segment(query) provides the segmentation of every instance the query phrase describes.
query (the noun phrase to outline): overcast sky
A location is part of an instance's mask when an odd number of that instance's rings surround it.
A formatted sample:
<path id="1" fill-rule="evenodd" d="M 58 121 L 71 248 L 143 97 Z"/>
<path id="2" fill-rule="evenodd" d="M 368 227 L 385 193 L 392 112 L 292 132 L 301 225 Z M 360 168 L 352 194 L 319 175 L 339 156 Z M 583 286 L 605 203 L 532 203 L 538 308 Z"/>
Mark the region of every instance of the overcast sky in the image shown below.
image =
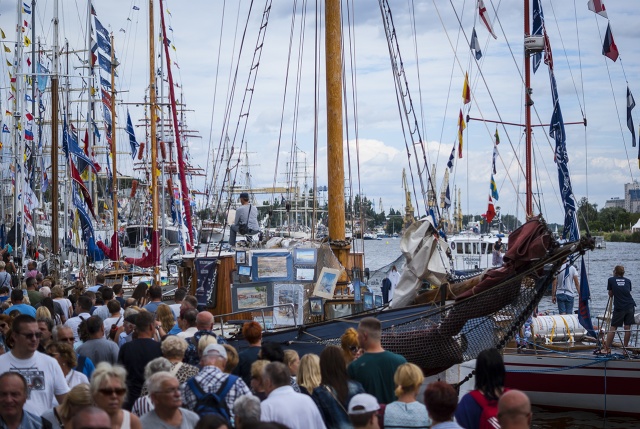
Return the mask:
<path id="1" fill-rule="evenodd" d="M 289 1 L 276 0 L 270 12 L 245 131 L 240 112 L 265 3 L 256 0 L 249 15 L 249 1 L 171 0 L 164 3 L 170 38 L 174 77 L 188 107 L 186 123 L 203 138 L 188 141 L 192 164 L 207 169 L 210 150 L 219 148 L 225 122 L 230 140 L 239 146 L 243 132 L 249 154 L 252 187 L 263 187 L 284 185 L 285 175 L 293 140 L 308 159 L 308 175 L 313 173 L 314 142 L 314 52 L 316 19 L 315 4 Z M 469 116 L 523 124 L 523 19 L 522 2 L 485 0 L 498 40 L 493 39 L 478 19 L 474 1 L 390 1 L 402 59 L 429 164 L 435 164 L 438 189 L 442 184 L 446 163 L 456 137 L 464 73 L 469 73 L 473 96 Z M 581 122 L 584 114 L 589 126 L 567 125 L 567 140 L 574 193 L 579 201 L 584 196 L 601 208 L 609 197 L 623 197 L 624 185 L 638 176 L 637 152 L 626 125 L 626 78 L 634 94 L 640 98 L 639 11 L 636 2 L 609 0 L 605 2 L 620 57 L 615 64 L 600 54 L 608 20 L 589 11 L 584 0 L 558 2 L 542 1 L 552 46 L 561 104 L 565 122 Z M 414 158 L 409 165 L 379 4 L 372 0 L 357 0 L 350 10 L 351 28 L 344 26 L 349 130 L 350 163 L 354 193 L 360 191 L 387 211 L 403 209 L 402 169 L 413 170 L 411 189 L 421 193 Z M 117 86 L 123 103 L 143 102 L 148 79 L 148 1 L 97 0 L 93 2 L 99 19 L 114 34 L 119 66 Z M 451 176 L 451 185 L 461 189 L 463 213 L 484 214 L 491 175 L 492 140 L 497 126 L 472 120 L 464 134 L 464 153 Z M 500 126 L 500 156 L 495 177 L 499 187 L 501 211 L 524 218 L 524 186 L 519 162 L 524 163 L 522 127 Z M 548 127 L 534 129 L 534 191 L 549 222 L 561 222 L 563 217 Z M 71 49 L 84 49 L 87 2 L 79 0 L 60 0 L 60 43 L 68 41 Z M 548 124 L 552 110 L 547 67 L 543 64 L 533 78 L 534 122 Z M 319 186 L 326 185 L 324 62 L 319 65 L 320 92 L 319 97 L 317 174 Z M 52 19 L 53 0 L 37 2 L 36 26 L 41 42 L 50 46 L 53 40 Z M 2 1 L 0 5 L 0 26 L 6 34 L 5 44 L 14 49 L 16 13 L 15 2 Z M 474 23 L 484 55 L 478 63 L 473 59 L 467 45 Z M 6 107 L 8 78 L 6 62 L 12 54 L 3 53 L 2 102 Z M 134 122 L 143 117 L 143 108 L 129 105 Z M 129 173 L 133 164 L 125 155 L 118 171 Z M 119 132 L 119 151 L 128 149 L 124 132 Z M 228 99 L 237 67 L 234 101 Z M 126 107 L 119 108 L 119 124 L 126 120 Z M 640 106 L 634 112 L 636 134 L 640 120 Z M 194 179 L 195 187 L 204 188 L 204 179 Z M 71 87 L 80 87 L 80 78 L 72 78 Z M 144 129 L 135 130 L 139 140 L 144 140 Z M 320 51 L 324 51 L 324 36 L 321 32 Z M 276 153 L 281 153 L 276 176 Z M 70 75 L 78 75 L 81 70 L 72 68 Z M 305 28 L 302 48 L 300 28 Z M 232 106 L 225 120 L 227 104 Z M 353 93 L 358 99 L 355 111 Z"/>

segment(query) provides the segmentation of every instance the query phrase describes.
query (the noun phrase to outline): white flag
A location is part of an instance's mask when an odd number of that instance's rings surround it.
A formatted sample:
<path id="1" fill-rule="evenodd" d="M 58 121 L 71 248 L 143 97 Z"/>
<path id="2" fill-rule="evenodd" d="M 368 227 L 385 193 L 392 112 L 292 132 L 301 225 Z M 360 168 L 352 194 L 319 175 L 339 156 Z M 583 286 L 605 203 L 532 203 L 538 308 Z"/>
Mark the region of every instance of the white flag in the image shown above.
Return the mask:
<path id="1" fill-rule="evenodd" d="M 479 15 L 481 19 L 494 39 L 498 39 L 492 28 L 490 21 L 488 17 L 487 10 L 484 4 L 483 0 L 478 0 L 478 7 Z"/>

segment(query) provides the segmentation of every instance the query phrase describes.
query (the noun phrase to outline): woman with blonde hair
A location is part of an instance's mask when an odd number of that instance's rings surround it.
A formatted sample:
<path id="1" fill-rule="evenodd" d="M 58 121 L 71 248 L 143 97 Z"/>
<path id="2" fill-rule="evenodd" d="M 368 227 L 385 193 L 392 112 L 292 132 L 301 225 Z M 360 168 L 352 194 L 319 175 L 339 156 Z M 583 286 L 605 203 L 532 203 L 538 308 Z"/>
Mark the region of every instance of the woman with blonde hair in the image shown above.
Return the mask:
<path id="1" fill-rule="evenodd" d="M 93 401 L 91 395 L 89 383 L 82 383 L 73 387 L 66 396 L 61 404 L 42 414 L 42 418 L 50 422 L 53 429 L 74 429 L 71 422 L 74 416 L 83 408 L 93 405 Z"/>
<path id="2" fill-rule="evenodd" d="M 36 311 L 36 319 L 49 319 L 53 320 L 50 310 L 47 307 L 43 306 L 39 306 Z"/>
<path id="3" fill-rule="evenodd" d="M 291 349 L 285 349 L 284 352 L 284 359 L 283 363 L 288 366 L 291 376 L 296 379 L 300 363 L 300 359 L 298 354 L 295 350 Z"/>
<path id="4" fill-rule="evenodd" d="M 357 358 L 359 349 L 358 339 L 358 335 L 356 329 L 352 328 L 348 328 L 341 337 L 341 346 L 344 358 L 347 366 L 354 360 Z"/>
<path id="5" fill-rule="evenodd" d="M 171 368 L 169 371 L 178 379 L 180 383 L 184 383 L 189 379 L 198 374 L 199 370 L 197 367 L 183 362 L 184 356 L 188 345 L 185 339 L 174 335 L 170 335 L 165 338 L 161 345 L 162 354 L 171 364 Z"/>
<path id="6" fill-rule="evenodd" d="M 305 354 L 301 359 L 298 370 L 297 382 L 302 393 L 309 395 L 313 392 L 313 390 L 321 384 L 320 361 L 319 356 L 312 353 Z"/>
<path id="7" fill-rule="evenodd" d="M 424 379 L 423 371 L 417 365 L 410 363 L 406 363 L 399 366 L 394 375 L 394 380 L 396 387 L 395 393 L 398 400 L 387 405 L 384 414 L 384 427 L 429 428 L 432 424 L 424 405 L 417 401 L 417 396 Z"/>
<path id="8" fill-rule="evenodd" d="M 156 318 L 156 325 L 160 324 L 159 325 L 161 329 L 159 332 L 161 337 L 168 335 L 176 334 L 181 331 L 177 325 L 173 312 L 169 306 L 165 304 L 162 304 L 157 307 L 155 314 Z"/>
<path id="9" fill-rule="evenodd" d="M 73 310 L 71 301 L 64 297 L 64 290 L 60 285 L 54 286 L 51 290 L 51 295 L 54 301 L 58 303 L 62 307 L 63 313 L 67 319 L 71 318 Z"/>
<path id="10" fill-rule="evenodd" d="M 61 342 L 56 342 L 48 344 L 45 349 L 46 354 L 56 359 L 62 370 L 69 388 L 73 388 L 75 386 L 80 384 L 89 383 L 87 376 L 81 372 L 74 369 L 77 365 L 77 355 L 72 346 L 67 343 Z"/>
<path id="11" fill-rule="evenodd" d="M 92 396 L 96 406 L 104 410 L 110 417 L 112 429 L 143 429 L 139 418 L 128 411 L 122 409 L 127 392 L 126 379 L 127 372 L 124 367 L 117 365 L 112 365 L 106 362 L 102 362 L 96 368 L 92 375 L 90 386 Z"/>
<path id="12" fill-rule="evenodd" d="M 250 371 L 251 375 L 250 386 L 252 393 L 262 401 L 266 399 L 267 395 L 264 388 L 262 381 L 262 372 L 264 368 L 270 363 L 268 360 L 256 360 L 251 366 Z"/>

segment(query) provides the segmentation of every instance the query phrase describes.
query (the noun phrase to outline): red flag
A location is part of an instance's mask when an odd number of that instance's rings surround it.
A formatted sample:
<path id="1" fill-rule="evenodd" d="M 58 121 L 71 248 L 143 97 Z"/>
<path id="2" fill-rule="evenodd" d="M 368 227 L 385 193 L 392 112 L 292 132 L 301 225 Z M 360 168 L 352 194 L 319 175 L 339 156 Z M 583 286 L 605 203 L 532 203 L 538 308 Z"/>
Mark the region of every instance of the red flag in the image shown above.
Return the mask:
<path id="1" fill-rule="evenodd" d="M 88 129 L 86 129 L 85 132 L 85 136 L 83 141 L 84 145 L 84 152 L 87 157 L 89 157 L 89 152 L 88 148 L 89 144 L 88 135 Z"/>
<path id="2" fill-rule="evenodd" d="M 493 219 L 496 215 L 496 213 L 492 198 L 490 194 L 489 193 L 488 204 L 488 208 L 486 214 L 482 217 L 485 217 L 487 221 L 489 225 Z"/>
<path id="3" fill-rule="evenodd" d="M 462 110 L 460 108 L 458 123 L 458 139 L 459 143 L 458 148 L 458 158 L 462 158 L 463 148 L 463 132 L 466 127 L 466 125 L 463 116 Z"/>
<path id="4" fill-rule="evenodd" d="M 464 105 L 470 103 L 471 99 L 470 89 L 468 77 L 468 73 L 465 73 L 465 77 L 462 94 L 462 97 L 464 101 Z"/>
<path id="5" fill-rule="evenodd" d="M 25 117 L 28 121 L 32 121 L 34 118 L 32 114 L 28 112 L 25 113 Z"/>
<path id="6" fill-rule="evenodd" d="M 71 167 L 72 179 L 77 182 L 78 186 L 89 209 L 94 218 L 94 219 L 98 219 L 97 218 L 94 211 L 93 204 L 91 199 L 90 194 L 83 181 L 77 169 L 72 161 L 70 161 Z"/>
<path id="7" fill-rule="evenodd" d="M 614 40 L 612 34 L 609 23 L 607 29 L 605 36 L 603 45 L 602 54 L 609 58 L 615 62 L 619 56 L 619 52 Z"/>
<path id="8" fill-rule="evenodd" d="M 602 0 L 589 0 L 588 3 L 588 8 L 589 10 L 606 18 L 608 18 L 606 10 Z"/>

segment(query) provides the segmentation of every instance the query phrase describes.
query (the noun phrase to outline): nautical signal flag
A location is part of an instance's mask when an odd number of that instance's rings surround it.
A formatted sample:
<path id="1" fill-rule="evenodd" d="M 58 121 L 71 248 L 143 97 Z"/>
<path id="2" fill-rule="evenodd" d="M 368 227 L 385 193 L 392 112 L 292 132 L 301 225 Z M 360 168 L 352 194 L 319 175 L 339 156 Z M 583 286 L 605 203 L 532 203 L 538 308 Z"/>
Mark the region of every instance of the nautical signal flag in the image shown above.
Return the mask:
<path id="1" fill-rule="evenodd" d="M 632 115 L 632 111 L 635 106 L 635 101 L 631 92 L 627 85 L 627 124 L 630 131 L 632 135 L 632 147 L 636 146 L 635 130 L 634 127 Z"/>
<path id="2" fill-rule="evenodd" d="M 615 62 L 619 56 L 619 52 L 614 40 L 609 23 L 606 32 L 603 45 L 602 54 L 609 58 Z"/>
<path id="3" fill-rule="evenodd" d="M 482 56 L 482 54 L 476 31 L 474 26 L 472 33 L 470 44 L 470 49 L 475 52 L 474 53 L 476 60 L 480 60 Z"/>
<path id="4" fill-rule="evenodd" d="M 449 209 L 451 206 L 450 187 L 448 183 L 447 182 L 447 186 L 445 194 L 444 205 L 444 209 Z"/>
<path id="5" fill-rule="evenodd" d="M 462 111 L 461 108 L 459 112 L 458 127 L 458 143 L 459 141 L 458 150 L 458 158 L 462 158 L 463 148 L 463 132 L 465 128 L 466 130 L 466 124 L 464 120 Z"/>
<path id="6" fill-rule="evenodd" d="M 589 0 L 588 3 L 588 9 L 601 16 L 608 18 L 606 10 L 602 0 Z"/>
<path id="7" fill-rule="evenodd" d="M 496 161 L 498 154 L 497 147 L 495 144 L 493 149 L 492 166 L 492 170 L 493 174 L 495 174 L 497 173 L 496 168 Z"/>
<path id="8" fill-rule="evenodd" d="M 456 146 L 454 142 L 454 144 L 447 164 L 447 166 L 451 172 L 453 171 L 455 155 Z"/>
<path id="9" fill-rule="evenodd" d="M 488 200 L 488 205 L 487 212 L 481 216 L 486 219 L 486 220 L 488 224 L 490 224 L 496 215 L 496 213 L 495 209 L 491 195 L 489 195 Z"/>
<path id="10" fill-rule="evenodd" d="M 500 143 L 500 139 L 497 127 L 496 130 L 494 137 L 495 135 L 495 145 L 499 145 Z"/>
<path id="11" fill-rule="evenodd" d="M 478 0 L 478 7 L 479 15 L 481 19 L 494 39 L 498 39 L 492 28 L 490 21 L 488 17 L 487 10 L 484 4 L 483 0 Z"/>
<path id="12" fill-rule="evenodd" d="M 493 199 L 497 200 L 499 199 L 499 195 L 496 182 L 495 181 L 493 174 L 491 176 L 491 180 L 490 185 L 491 195 L 493 198 Z"/>
<path id="13" fill-rule="evenodd" d="M 462 97 L 464 101 L 464 105 L 470 103 L 471 99 L 470 89 L 468 77 L 468 73 L 465 73 L 465 77 L 462 94 Z"/>

